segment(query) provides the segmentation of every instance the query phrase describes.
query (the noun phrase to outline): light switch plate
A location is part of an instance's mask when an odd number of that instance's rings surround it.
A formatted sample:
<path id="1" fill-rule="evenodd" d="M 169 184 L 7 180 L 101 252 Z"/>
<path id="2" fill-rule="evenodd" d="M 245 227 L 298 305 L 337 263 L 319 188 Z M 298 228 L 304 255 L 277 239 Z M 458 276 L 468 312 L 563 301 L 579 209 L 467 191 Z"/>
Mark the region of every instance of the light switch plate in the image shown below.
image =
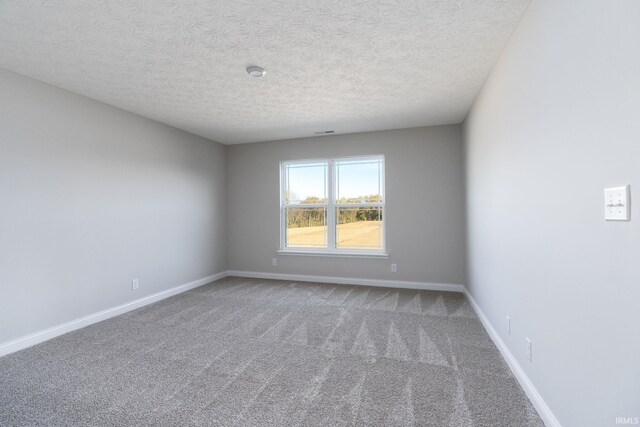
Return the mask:
<path id="1" fill-rule="evenodd" d="M 604 207 L 605 211 L 605 220 L 610 221 L 630 221 L 630 185 L 625 186 L 605 189 Z"/>

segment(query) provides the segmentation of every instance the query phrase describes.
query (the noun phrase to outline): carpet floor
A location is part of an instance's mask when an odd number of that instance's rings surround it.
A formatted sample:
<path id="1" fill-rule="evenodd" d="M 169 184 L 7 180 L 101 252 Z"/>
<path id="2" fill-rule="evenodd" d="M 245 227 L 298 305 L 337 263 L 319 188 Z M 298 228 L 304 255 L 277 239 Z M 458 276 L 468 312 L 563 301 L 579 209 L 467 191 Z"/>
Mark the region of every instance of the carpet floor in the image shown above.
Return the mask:
<path id="1" fill-rule="evenodd" d="M 393 425 L 444 426 L 540 426 L 544 425 L 462 294 L 441 292 L 251 279 L 229 277 L 0 358 L 0 425 L 95 426 L 161 425 L 286 426 Z"/>

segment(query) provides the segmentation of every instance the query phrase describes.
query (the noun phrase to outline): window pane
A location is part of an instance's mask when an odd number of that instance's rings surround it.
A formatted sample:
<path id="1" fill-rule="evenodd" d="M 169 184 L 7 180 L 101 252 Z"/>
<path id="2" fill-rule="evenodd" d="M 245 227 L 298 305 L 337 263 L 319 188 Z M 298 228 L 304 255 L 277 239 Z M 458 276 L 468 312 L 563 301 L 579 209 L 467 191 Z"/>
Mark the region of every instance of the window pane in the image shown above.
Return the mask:
<path id="1" fill-rule="evenodd" d="M 327 200 L 327 173 L 328 167 L 327 162 L 288 164 L 285 167 L 285 204 L 324 204 Z"/>
<path id="2" fill-rule="evenodd" d="M 287 227 L 286 232 L 286 247 L 305 248 L 327 248 L 327 240 L 326 208 L 321 207 L 317 208 L 286 208 L 286 223 Z"/>
<path id="3" fill-rule="evenodd" d="M 378 207 L 360 207 L 358 208 L 336 208 L 336 216 L 338 224 L 336 228 L 336 244 L 338 248 L 383 249 L 383 242 L 382 209 Z"/>
<path id="4" fill-rule="evenodd" d="M 335 162 L 335 169 L 337 188 L 336 201 L 339 203 L 353 203 L 382 202 L 382 158 L 371 158 L 362 160 L 340 160 Z"/>

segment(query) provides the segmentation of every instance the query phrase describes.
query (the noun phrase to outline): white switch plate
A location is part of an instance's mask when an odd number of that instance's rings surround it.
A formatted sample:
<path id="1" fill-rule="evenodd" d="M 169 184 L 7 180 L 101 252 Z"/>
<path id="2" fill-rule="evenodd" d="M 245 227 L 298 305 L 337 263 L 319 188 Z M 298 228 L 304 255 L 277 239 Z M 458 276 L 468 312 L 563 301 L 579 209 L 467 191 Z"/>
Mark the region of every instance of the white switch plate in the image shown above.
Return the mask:
<path id="1" fill-rule="evenodd" d="M 395 264 L 391 264 L 391 272 L 397 272 L 397 264 L 393 263 Z"/>
<path id="2" fill-rule="evenodd" d="M 532 359 L 532 342 L 529 338 L 525 338 L 527 345 L 527 358 L 531 363 Z"/>
<path id="3" fill-rule="evenodd" d="M 139 279 L 133 279 L 132 282 L 132 290 L 137 290 L 139 287 Z"/>
<path id="4" fill-rule="evenodd" d="M 506 316 L 506 326 L 508 335 L 511 335 L 511 320 L 510 316 Z"/>
<path id="5" fill-rule="evenodd" d="M 604 207 L 605 211 L 605 220 L 610 221 L 629 221 L 630 217 L 630 185 L 625 186 L 605 189 Z"/>
<path id="6" fill-rule="evenodd" d="M 272 258 L 272 266 L 277 266 L 277 258 Z"/>

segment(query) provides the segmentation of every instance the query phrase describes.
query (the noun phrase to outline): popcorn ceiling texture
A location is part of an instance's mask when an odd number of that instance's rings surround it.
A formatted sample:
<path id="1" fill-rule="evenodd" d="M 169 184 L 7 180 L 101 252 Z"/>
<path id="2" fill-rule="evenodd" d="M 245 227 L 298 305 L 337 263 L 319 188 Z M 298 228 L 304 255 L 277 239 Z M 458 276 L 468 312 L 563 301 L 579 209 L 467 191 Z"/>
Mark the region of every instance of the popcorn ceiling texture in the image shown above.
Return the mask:
<path id="1" fill-rule="evenodd" d="M 345 133 L 461 122 L 530 0 L 387 0 L 325 0 L 215 1 L 207 0 L 35 1 L 9 0 L 0 2 L 0 66 L 223 143 L 237 143 L 310 136 L 327 129 Z M 245 71 L 246 66 L 256 64 L 267 69 L 266 77 L 252 78 Z"/>

